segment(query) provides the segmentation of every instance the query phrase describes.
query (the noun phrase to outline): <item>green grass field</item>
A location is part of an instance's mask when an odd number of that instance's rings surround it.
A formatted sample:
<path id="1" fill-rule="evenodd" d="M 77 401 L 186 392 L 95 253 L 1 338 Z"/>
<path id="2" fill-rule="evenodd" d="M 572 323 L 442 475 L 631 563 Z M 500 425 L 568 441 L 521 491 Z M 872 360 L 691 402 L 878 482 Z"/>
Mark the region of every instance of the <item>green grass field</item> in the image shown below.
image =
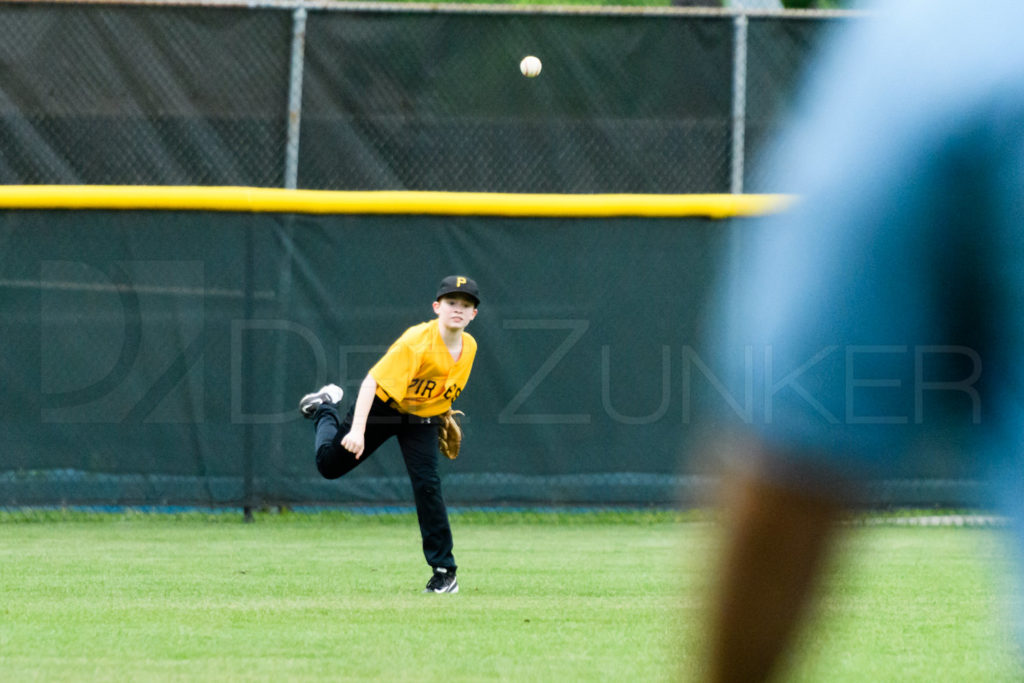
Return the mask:
<path id="1" fill-rule="evenodd" d="M 243 524 L 238 517 L 126 515 L 55 521 L 0 523 L 0 677 L 7 681 L 272 681 L 367 680 L 390 681 L 655 681 L 696 679 L 710 562 L 718 539 L 715 524 L 668 515 L 457 515 L 453 517 L 461 593 L 449 596 L 420 594 L 429 573 L 419 552 L 418 530 L 411 516 L 259 515 L 255 524 Z M 828 583 L 834 588 L 786 681 L 992 681 L 1021 679 L 1002 625 L 998 586 L 1005 567 L 996 529 L 854 527 Z"/>

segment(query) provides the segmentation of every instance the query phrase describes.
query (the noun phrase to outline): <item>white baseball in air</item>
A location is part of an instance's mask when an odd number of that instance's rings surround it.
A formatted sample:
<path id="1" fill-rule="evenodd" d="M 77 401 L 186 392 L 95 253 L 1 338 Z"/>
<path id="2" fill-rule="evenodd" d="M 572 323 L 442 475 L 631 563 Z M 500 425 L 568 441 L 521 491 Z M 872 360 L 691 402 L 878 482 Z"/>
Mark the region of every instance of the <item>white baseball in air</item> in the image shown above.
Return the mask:
<path id="1" fill-rule="evenodd" d="M 529 78 L 537 77 L 541 73 L 542 67 L 542 63 L 536 56 L 528 55 L 521 60 L 520 65 L 520 70 L 523 75 Z"/>

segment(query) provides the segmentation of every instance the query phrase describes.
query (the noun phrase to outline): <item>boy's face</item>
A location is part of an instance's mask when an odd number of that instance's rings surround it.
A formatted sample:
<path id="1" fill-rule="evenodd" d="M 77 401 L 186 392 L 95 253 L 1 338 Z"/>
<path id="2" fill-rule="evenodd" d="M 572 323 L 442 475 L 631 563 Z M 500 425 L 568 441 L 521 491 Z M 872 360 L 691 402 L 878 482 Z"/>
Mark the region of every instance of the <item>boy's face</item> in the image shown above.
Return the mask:
<path id="1" fill-rule="evenodd" d="M 433 308 L 438 317 L 441 324 L 450 329 L 464 329 L 475 317 L 477 313 L 476 304 L 469 298 L 458 294 L 444 295 L 433 304 Z"/>

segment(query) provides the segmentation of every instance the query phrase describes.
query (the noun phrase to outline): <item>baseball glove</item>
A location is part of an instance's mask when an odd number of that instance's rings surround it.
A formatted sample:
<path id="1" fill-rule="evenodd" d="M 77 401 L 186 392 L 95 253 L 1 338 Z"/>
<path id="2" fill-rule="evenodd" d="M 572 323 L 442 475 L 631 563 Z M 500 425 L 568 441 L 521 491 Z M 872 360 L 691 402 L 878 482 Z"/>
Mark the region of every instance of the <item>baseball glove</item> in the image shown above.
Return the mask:
<path id="1" fill-rule="evenodd" d="M 462 430 L 456 419 L 456 415 L 464 415 L 463 411 L 450 409 L 440 416 L 441 420 L 439 426 L 439 447 L 442 454 L 452 461 L 458 457 L 463 436 Z"/>

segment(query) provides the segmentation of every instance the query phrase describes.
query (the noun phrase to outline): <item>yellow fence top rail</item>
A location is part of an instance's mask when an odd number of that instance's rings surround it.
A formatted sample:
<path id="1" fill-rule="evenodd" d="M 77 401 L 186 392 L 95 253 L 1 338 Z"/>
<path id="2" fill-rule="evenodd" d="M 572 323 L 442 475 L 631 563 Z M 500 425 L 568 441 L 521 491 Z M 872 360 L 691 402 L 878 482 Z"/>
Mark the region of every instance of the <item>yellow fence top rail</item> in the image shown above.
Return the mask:
<path id="1" fill-rule="evenodd" d="M 403 214 L 469 216 L 547 217 L 610 217 L 614 216 L 723 218 L 767 214 L 786 208 L 792 199 L 786 195 L 748 195 L 714 194 L 678 195 L 648 194 L 540 194 L 398 191 L 333 191 L 243 187 L 146 186 L 0 185 L 0 209 L 135 210 L 167 210 L 331 214 Z"/>

